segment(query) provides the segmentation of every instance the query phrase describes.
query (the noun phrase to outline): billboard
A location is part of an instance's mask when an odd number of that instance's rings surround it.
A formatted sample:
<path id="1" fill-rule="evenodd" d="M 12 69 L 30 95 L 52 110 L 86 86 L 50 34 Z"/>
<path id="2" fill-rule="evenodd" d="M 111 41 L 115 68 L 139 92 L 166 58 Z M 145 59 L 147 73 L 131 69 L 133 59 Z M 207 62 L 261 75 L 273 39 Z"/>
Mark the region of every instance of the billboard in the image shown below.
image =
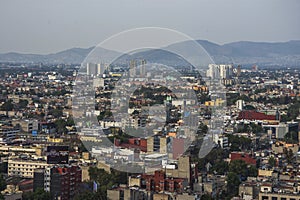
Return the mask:
<path id="1" fill-rule="evenodd" d="M 50 164 L 68 164 L 69 156 L 69 147 L 67 146 L 47 146 L 46 153 L 47 159 L 47 163 Z"/>

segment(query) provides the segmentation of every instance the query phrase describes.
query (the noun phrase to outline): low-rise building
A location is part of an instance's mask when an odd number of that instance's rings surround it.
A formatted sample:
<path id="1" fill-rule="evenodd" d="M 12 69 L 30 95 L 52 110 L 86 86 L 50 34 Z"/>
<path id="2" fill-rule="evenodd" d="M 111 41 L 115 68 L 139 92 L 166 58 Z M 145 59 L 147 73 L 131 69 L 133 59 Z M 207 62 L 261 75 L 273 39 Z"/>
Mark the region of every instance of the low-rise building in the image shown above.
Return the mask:
<path id="1" fill-rule="evenodd" d="M 7 185 L 7 188 L 5 190 L 1 191 L 1 193 L 3 196 L 5 200 L 22 200 L 22 196 L 23 192 L 19 190 L 18 186 L 11 185 Z"/>
<path id="2" fill-rule="evenodd" d="M 32 160 L 14 159 L 10 158 L 9 160 L 8 158 L 8 176 L 16 176 L 24 178 L 33 178 L 34 176 L 34 170 L 37 169 L 41 168 L 43 169 L 49 166 L 49 164 L 47 164 L 46 160 L 44 161 Z"/>
<path id="3" fill-rule="evenodd" d="M 295 155 L 299 150 L 299 144 L 291 144 L 281 141 L 279 141 L 273 144 L 272 145 L 272 149 L 275 153 L 280 154 L 284 153 L 284 149 L 291 150 Z"/>

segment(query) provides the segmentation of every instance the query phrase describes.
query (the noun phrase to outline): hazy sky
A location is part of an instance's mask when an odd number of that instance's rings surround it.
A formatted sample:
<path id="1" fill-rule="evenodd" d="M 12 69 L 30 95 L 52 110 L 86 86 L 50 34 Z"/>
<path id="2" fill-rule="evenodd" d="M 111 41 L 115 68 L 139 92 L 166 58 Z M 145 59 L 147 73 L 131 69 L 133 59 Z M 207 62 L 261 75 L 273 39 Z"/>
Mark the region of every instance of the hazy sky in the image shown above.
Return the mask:
<path id="1" fill-rule="evenodd" d="M 1 27 L 0 44 L 0 53 L 15 51 L 15 52 L 38 53 L 50 53 L 74 47 L 89 47 L 94 46 L 111 35 L 127 29 L 146 26 L 156 26 L 174 29 L 182 32 L 196 39 L 204 39 L 221 44 L 229 42 L 245 40 L 250 41 L 279 41 L 300 40 L 300 0 L 190 0 L 78 0 L 0 0 L 0 23 Z"/>

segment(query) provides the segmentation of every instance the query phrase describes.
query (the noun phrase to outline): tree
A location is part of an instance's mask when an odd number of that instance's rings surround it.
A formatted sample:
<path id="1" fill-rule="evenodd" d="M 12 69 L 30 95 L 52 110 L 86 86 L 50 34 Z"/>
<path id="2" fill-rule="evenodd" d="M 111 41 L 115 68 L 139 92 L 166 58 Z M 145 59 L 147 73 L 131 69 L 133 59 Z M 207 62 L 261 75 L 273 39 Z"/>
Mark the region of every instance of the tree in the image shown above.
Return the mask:
<path id="1" fill-rule="evenodd" d="M 59 119 L 54 122 L 56 129 L 59 134 L 67 132 L 66 125 L 67 125 L 66 121 L 62 119 Z"/>
<path id="2" fill-rule="evenodd" d="M 7 162 L 3 162 L 1 163 L 0 164 L 0 173 L 7 173 L 8 167 L 8 163 Z"/>
<path id="3" fill-rule="evenodd" d="M 246 105 L 244 108 L 244 110 L 256 110 L 256 108 L 254 106 L 250 105 Z"/>
<path id="4" fill-rule="evenodd" d="M 68 118 L 66 122 L 66 125 L 69 126 L 74 126 L 75 124 L 73 118 L 69 117 Z"/>
<path id="5" fill-rule="evenodd" d="M 268 161 L 268 163 L 271 167 L 275 167 L 276 163 L 276 161 L 274 157 L 272 156 L 271 156 Z"/>
<path id="6" fill-rule="evenodd" d="M 283 152 L 285 154 L 287 162 L 290 164 L 292 163 L 294 156 L 294 154 L 292 150 L 290 148 L 289 151 L 286 147 L 285 149 L 284 147 Z"/>
<path id="7" fill-rule="evenodd" d="M 208 126 L 202 123 L 201 123 L 198 128 L 198 132 L 196 133 L 204 135 L 208 132 Z"/>
<path id="8" fill-rule="evenodd" d="M 235 104 L 239 97 L 239 94 L 237 93 L 227 93 L 226 96 L 226 100 L 227 106 L 230 106 Z"/>
<path id="9" fill-rule="evenodd" d="M 127 183 L 127 174 L 128 173 L 115 170 L 112 170 L 110 174 L 108 173 L 103 169 L 99 169 L 95 167 L 90 167 L 89 170 L 89 174 L 91 178 L 91 181 L 95 181 L 97 182 L 99 187 L 98 188 L 97 195 L 99 195 L 93 198 L 96 199 L 106 199 L 107 188 L 108 189 L 109 189 L 118 184 L 123 184 Z M 101 197 L 101 198 L 99 197 L 100 195 Z"/>
<path id="10" fill-rule="evenodd" d="M 4 191 L 2 190 L 6 189 L 6 182 L 3 176 L 3 174 L 0 174 L 0 191 Z"/>
<path id="11" fill-rule="evenodd" d="M 226 169 L 226 165 L 223 160 L 223 159 L 228 157 L 229 156 L 229 152 L 221 148 L 215 148 L 211 150 L 208 155 L 207 155 L 203 158 L 197 158 L 193 157 L 194 161 L 198 163 L 198 169 L 201 170 L 199 171 L 204 170 L 205 166 L 208 162 L 212 164 L 213 168 L 216 167 L 215 171 L 216 170 L 218 174 L 222 174 L 223 172 L 221 168 L 222 166 L 222 164 L 225 168 L 224 173 Z"/>
<path id="12" fill-rule="evenodd" d="M 230 149 L 232 151 L 239 151 L 243 149 L 249 150 L 251 147 L 252 140 L 249 138 L 245 138 L 247 137 L 241 136 L 241 137 L 229 134 L 227 135 L 229 143 L 231 144 Z"/>
<path id="13" fill-rule="evenodd" d="M 54 109 L 49 112 L 49 113 L 55 117 L 55 118 L 59 118 L 62 117 L 63 113 L 64 112 L 60 109 Z"/>
<path id="14" fill-rule="evenodd" d="M 99 199 L 99 200 L 103 199 L 103 200 L 107 198 L 104 194 L 102 194 L 99 192 L 93 193 L 95 192 L 87 191 L 83 191 L 85 192 L 81 192 L 77 194 L 74 198 L 74 200 L 94 200 Z"/>
<path id="15" fill-rule="evenodd" d="M 300 113 L 299 111 L 300 107 L 300 103 L 299 101 L 295 103 L 290 106 L 287 111 L 287 115 L 283 115 L 281 116 L 281 120 L 284 122 L 289 121 L 294 119 L 295 120 Z"/>
<path id="16" fill-rule="evenodd" d="M 17 105 L 19 108 L 19 109 L 23 109 L 27 107 L 28 103 L 28 100 L 24 99 L 26 100 L 22 99 L 21 99 Z"/>
<path id="17" fill-rule="evenodd" d="M 214 172 L 215 172 L 219 175 L 223 175 L 227 172 L 228 172 L 229 167 L 227 162 L 226 162 L 222 160 L 223 161 L 217 162 L 212 166 L 211 171 Z"/>
<path id="18" fill-rule="evenodd" d="M 233 172 L 244 177 L 246 177 L 248 173 L 247 172 L 247 163 L 246 165 L 245 161 L 241 160 L 234 160 L 230 162 L 229 167 L 229 172 Z"/>
<path id="19" fill-rule="evenodd" d="M 247 176 L 254 177 L 256 177 L 258 175 L 258 171 L 256 167 L 252 165 L 251 164 L 248 168 L 248 172 Z"/>
<path id="20" fill-rule="evenodd" d="M 257 173 L 257 168 L 255 166 L 251 165 L 248 166 L 246 162 L 242 160 L 235 160 L 231 162 L 230 163 L 229 168 L 229 172 L 233 172 L 240 176 L 242 178 L 247 178 L 248 176 L 255 177 L 256 177 L 258 172 Z"/>
<path id="21" fill-rule="evenodd" d="M 253 133 L 257 134 L 263 132 L 263 130 L 262 126 L 252 123 L 251 122 L 250 126 L 252 130 Z"/>
<path id="22" fill-rule="evenodd" d="M 108 118 L 112 116 L 112 112 L 108 110 L 101 112 L 99 116 L 97 116 L 98 121 L 100 120 L 104 120 L 102 119 Z"/>
<path id="23" fill-rule="evenodd" d="M 45 191 L 41 188 L 37 188 L 36 191 L 32 192 L 23 193 L 23 200 L 47 200 L 51 199 L 51 197 L 50 193 Z"/>
<path id="24" fill-rule="evenodd" d="M 230 196 L 234 196 L 238 194 L 238 189 L 240 182 L 240 180 L 237 174 L 233 172 L 229 172 L 226 179 L 227 181 L 227 190 Z"/>
<path id="25" fill-rule="evenodd" d="M 205 194 L 201 196 L 201 200 L 213 200 L 213 199 L 209 194 Z"/>
<path id="26" fill-rule="evenodd" d="M 298 144 L 298 133 L 294 131 L 292 131 L 288 132 L 284 137 L 284 140 L 287 142 L 296 144 L 297 142 Z"/>
<path id="27" fill-rule="evenodd" d="M 253 100 L 251 98 L 244 94 L 241 96 L 240 95 L 240 99 L 245 101 L 246 102 L 250 102 Z"/>
<path id="28" fill-rule="evenodd" d="M 92 168 L 89 168 L 89 174 L 92 179 L 92 181 L 96 181 L 100 187 L 98 189 L 100 190 L 98 190 L 101 194 L 105 194 L 106 197 L 106 195 L 107 189 L 111 188 L 114 184 L 114 182 L 112 174 L 107 173 L 104 169 L 99 169 L 94 167 L 90 167 Z"/>
<path id="29" fill-rule="evenodd" d="M 1 110 L 6 111 L 12 111 L 14 107 L 13 102 L 12 104 L 12 100 L 10 100 L 6 101 L 1 107 Z"/>

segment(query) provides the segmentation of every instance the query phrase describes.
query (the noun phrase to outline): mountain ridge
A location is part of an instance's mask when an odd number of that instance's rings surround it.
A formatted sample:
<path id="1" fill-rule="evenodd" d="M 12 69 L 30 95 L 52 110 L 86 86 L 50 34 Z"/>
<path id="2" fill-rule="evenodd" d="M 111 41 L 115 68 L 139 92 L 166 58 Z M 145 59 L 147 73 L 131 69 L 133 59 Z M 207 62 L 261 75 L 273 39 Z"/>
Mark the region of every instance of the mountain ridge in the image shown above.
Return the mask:
<path id="1" fill-rule="evenodd" d="M 289 66 L 296 65 L 300 65 L 300 40 L 292 40 L 285 42 L 264 42 L 242 41 L 228 43 L 220 45 L 206 40 L 196 40 L 210 55 L 216 63 L 225 63 L 244 64 L 248 65 L 252 64 L 273 65 L 285 65 Z M 95 47 L 84 48 L 76 47 L 56 52 L 57 53 L 43 54 L 24 53 L 12 52 L 4 53 L 0 54 L 0 62 L 23 63 L 44 63 L 59 64 L 63 63 L 68 64 L 79 64 L 83 62 L 86 57 Z M 167 54 L 162 52 L 156 53 L 152 52 L 152 57 L 148 55 L 149 51 L 147 51 L 139 53 L 140 58 L 144 56 L 150 60 L 155 60 L 158 62 L 161 60 L 167 60 L 163 57 L 169 58 Z M 108 56 L 117 56 L 121 53 L 97 47 L 97 53 L 103 57 Z M 189 41 L 185 41 L 174 45 L 184 48 L 187 51 L 189 51 L 188 44 Z M 172 61 L 168 60 L 168 64 L 172 64 Z M 129 54 L 126 59 L 130 59 Z M 149 50 L 154 51 L 156 50 Z"/>

